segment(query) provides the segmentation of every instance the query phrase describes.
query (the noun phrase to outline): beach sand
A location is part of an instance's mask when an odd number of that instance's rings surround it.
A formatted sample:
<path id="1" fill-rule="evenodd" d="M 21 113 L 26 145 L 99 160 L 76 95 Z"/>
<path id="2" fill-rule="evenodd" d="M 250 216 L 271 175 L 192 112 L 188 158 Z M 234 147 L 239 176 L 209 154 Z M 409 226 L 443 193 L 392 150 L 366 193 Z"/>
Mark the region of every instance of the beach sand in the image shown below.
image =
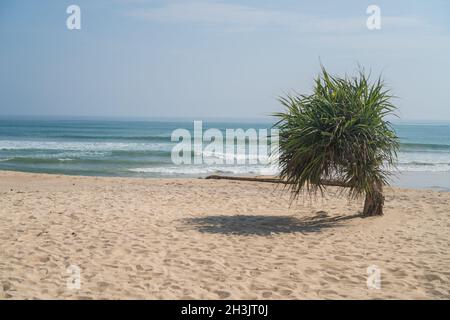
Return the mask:
<path id="1" fill-rule="evenodd" d="M 289 207 L 289 193 L 269 183 L 194 179 L 143 179 L 82 177 L 4 172 L 0 172 L 0 299 L 7 299 L 191 299 L 339 299 L 371 299 L 375 298 L 436 299 L 450 298 L 450 192 L 386 188 L 385 216 L 372 218 L 361 218 L 357 215 L 362 209 L 362 201 L 349 201 L 344 197 L 333 197 L 337 189 L 332 189 L 322 198 L 303 197 Z M 367 267 L 375 265 L 380 269 L 381 289 L 367 289 Z M 80 290 L 66 285 L 71 276 L 67 269 L 71 265 L 79 266 L 81 278 Z"/>

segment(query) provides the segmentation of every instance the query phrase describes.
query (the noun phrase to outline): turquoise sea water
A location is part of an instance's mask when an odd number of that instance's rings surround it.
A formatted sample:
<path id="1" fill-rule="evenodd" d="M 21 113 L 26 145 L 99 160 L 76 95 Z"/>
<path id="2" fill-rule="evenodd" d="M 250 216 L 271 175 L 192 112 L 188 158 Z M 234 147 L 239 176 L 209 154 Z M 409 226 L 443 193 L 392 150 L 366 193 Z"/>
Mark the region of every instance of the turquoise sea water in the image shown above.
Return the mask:
<path id="1" fill-rule="evenodd" d="M 273 168 L 258 164 L 227 165 L 223 164 L 174 166 L 171 159 L 171 151 L 176 142 L 171 142 L 171 134 L 176 128 L 193 129 L 193 121 L 178 122 L 174 121 L 118 121 L 96 120 L 61 120 L 9 119 L 0 119 L 0 170 L 9 170 L 80 175 L 152 177 L 197 177 L 215 173 L 232 174 L 267 174 L 276 173 Z M 415 172 L 450 172 L 450 124 L 396 124 L 395 129 L 401 140 L 398 167 L 400 171 Z M 271 123 L 217 122 L 203 122 L 204 130 L 211 128 L 225 129 L 248 128 L 262 129 L 271 127 Z M 225 158 L 238 156 L 225 153 L 213 156 Z M 203 157 L 208 158 L 214 155 L 204 153 Z"/>

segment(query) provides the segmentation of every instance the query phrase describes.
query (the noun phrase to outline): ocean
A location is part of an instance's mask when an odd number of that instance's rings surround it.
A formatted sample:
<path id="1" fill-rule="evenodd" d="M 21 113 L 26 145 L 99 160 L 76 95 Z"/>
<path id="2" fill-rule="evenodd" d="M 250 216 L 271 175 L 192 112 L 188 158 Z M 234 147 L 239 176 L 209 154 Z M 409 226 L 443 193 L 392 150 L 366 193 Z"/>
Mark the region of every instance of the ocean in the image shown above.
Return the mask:
<path id="1" fill-rule="evenodd" d="M 27 119 L 5 118 L 0 120 L 0 170 L 10 170 L 28 172 L 102 176 L 145 177 L 201 177 L 212 174 L 249 175 L 274 174 L 276 169 L 267 165 L 259 164 L 206 164 L 174 165 L 171 158 L 172 148 L 178 143 L 171 141 L 171 134 L 176 129 L 181 128 L 193 131 L 193 121 L 142 121 Z M 393 125 L 401 141 L 398 157 L 398 171 L 422 174 L 427 173 L 434 174 L 450 172 L 450 124 L 411 124 L 404 123 Z M 260 122 L 211 122 L 205 121 L 202 129 L 216 128 L 222 131 L 226 129 L 270 129 L 273 124 Z M 223 153 L 210 155 L 204 152 L 203 159 L 222 157 L 226 159 L 230 157 L 238 157 L 241 155 Z"/>

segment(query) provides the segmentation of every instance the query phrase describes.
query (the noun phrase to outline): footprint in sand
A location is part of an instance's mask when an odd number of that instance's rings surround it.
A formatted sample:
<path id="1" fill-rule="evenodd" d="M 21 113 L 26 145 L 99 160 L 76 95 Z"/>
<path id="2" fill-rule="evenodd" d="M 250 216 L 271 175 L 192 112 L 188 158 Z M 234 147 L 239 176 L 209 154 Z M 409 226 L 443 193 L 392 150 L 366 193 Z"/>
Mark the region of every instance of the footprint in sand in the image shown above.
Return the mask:
<path id="1" fill-rule="evenodd" d="M 339 279 L 333 276 L 331 276 L 327 275 L 329 276 L 324 276 L 323 279 L 325 279 L 327 281 L 335 283 L 340 281 Z"/>
<path id="2" fill-rule="evenodd" d="M 102 282 L 97 282 L 97 285 L 100 290 L 101 291 L 105 291 L 110 285 L 109 283 L 101 281 Z"/>
<path id="3" fill-rule="evenodd" d="M 225 291 L 216 291 L 216 295 L 217 293 L 220 299 L 224 299 L 228 298 L 231 294 L 229 292 Z"/>
<path id="4" fill-rule="evenodd" d="M 143 267 L 142 266 L 138 264 L 137 266 L 136 264 L 136 270 L 141 271 L 143 270 Z"/>
<path id="5" fill-rule="evenodd" d="M 309 268 L 305 269 L 305 274 L 309 275 L 313 275 L 313 274 L 317 273 L 317 271 L 313 269 Z"/>
<path id="6" fill-rule="evenodd" d="M 426 274 L 422 276 L 415 276 L 416 279 L 423 280 L 428 281 L 426 282 L 438 281 L 443 283 L 444 281 L 441 277 L 435 274 L 433 274 L 429 273 L 431 274 Z"/>
<path id="7" fill-rule="evenodd" d="M 335 260 L 348 262 L 348 261 L 352 261 L 352 260 L 346 257 L 340 256 L 335 256 L 335 258 L 334 256 Z"/>

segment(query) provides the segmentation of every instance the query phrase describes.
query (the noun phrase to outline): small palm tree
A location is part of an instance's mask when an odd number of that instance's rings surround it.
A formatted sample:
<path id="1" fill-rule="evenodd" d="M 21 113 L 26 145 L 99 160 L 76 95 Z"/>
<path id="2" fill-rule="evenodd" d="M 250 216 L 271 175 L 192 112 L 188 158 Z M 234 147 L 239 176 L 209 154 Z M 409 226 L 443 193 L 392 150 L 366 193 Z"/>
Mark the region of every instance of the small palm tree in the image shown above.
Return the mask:
<path id="1" fill-rule="evenodd" d="M 331 75 L 322 66 L 322 71 L 315 81 L 314 92 L 310 95 L 290 95 L 279 99 L 287 111 L 274 114 L 280 119 L 275 126 L 279 129 L 279 154 L 280 178 L 286 181 L 295 198 L 304 190 L 310 193 L 322 192 L 327 185 L 335 185 L 350 188 L 349 197 L 354 198 L 365 194 L 365 201 L 363 215 L 369 216 L 382 215 L 384 202 L 383 188 L 388 182 L 389 168 L 394 167 L 398 146 L 398 139 L 390 123 L 383 118 L 396 109 L 390 102 L 392 97 L 379 77 L 374 83 L 369 83 L 369 77 L 361 69 L 356 77 L 339 78 Z"/>

